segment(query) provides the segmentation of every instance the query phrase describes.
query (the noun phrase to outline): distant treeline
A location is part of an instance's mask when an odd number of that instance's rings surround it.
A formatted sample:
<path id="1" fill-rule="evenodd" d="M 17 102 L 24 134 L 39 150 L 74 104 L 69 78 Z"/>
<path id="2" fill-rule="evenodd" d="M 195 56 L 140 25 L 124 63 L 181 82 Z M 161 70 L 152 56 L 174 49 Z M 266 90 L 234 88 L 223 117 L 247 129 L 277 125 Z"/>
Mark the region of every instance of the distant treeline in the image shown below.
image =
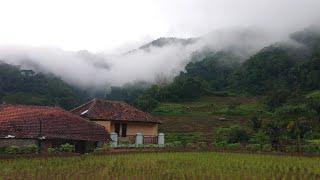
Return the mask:
<path id="1" fill-rule="evenodd" d="M 126 87 L 120 88 L 113 87 L 107 97 L 107 99 L 120 99 L 134 104 L 144 110 L 149 111 L 153 109 L 158 102 L 177 102 L 195 99 L 204 95 L 212 95 L 225 96 L 234 94 L 260 96 L 260 95 L 275 96 L 276 93 L 283 93 L 287 96 L 300 94 L 310 91 L 320 89 L 320 30 L 314 27 L 310 27 L 300 32 L 293 33 L 290 37 L 292 42 L 277 43 L 264 48 L 254 55 L 244 61 L 232 51 L 204 52 L 207 54 L 200 54 L 203 52 L 195 52 L 191 62 L 185 66 L 185 71 L 176 76 L 172 82 L 166 85 L 153 85 L 148 88 L 141 88 L 133 85 Z M 197 57 L 205 57 L 201 59 L 197 59 Z"/>
<path id="2" fill-rule="evenodd" d="M 0 101 L 3 103 L 17 104 L 38 105 L 55 106 L 59 106 L 66 109 L 69 109 L 79 104 L 86 96 L 80 91 L 70 86 L 64 82 L 60 79 L 52 75 L 47 74 L 37 73 L 31 70 L 22 70 L 21 67 L 17 66 L 10 65 L 0 61 Z"/>

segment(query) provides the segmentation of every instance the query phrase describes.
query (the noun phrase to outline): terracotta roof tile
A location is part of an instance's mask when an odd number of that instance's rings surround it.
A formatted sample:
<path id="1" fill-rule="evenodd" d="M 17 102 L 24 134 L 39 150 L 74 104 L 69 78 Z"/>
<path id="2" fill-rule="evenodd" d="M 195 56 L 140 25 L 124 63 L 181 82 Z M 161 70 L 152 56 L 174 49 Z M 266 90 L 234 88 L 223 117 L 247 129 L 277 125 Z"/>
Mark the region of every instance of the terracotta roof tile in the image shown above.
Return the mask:
<path id="1" fill-rule="evenodd" d="M 14 136 L 17 138 L 38 138 L 40 131 L 40 123 L 41 125 L 41 131 L 42 131 L 40 135 L 46 137 L 47 139 L 54 138 L 69 139 L 78 140 L 101 141 L 105 141 L 107 138 L 107 133 L 103 127 L 95 123 L 89 121 L 64 110 L 60 108 L 50 107 L 33 106 L 13 105 L 0 105 L 0 138 L 10 135 Z"/>
<path id="2" fill-rule="evenodd" d="M 147 113 L 144 112 L 139 110 L 132 106 L 123 102 L 115 101 L 99 100 L 95 99 L 82 105 L 70 111 L 73 113 L 78 115 L 82 115 L 90 119 L 102 119 L 106 120 L 123 121 L 148 122 L 155 123 L 160 123 L 160 121 L 156 119 L 152 116 Z"/>

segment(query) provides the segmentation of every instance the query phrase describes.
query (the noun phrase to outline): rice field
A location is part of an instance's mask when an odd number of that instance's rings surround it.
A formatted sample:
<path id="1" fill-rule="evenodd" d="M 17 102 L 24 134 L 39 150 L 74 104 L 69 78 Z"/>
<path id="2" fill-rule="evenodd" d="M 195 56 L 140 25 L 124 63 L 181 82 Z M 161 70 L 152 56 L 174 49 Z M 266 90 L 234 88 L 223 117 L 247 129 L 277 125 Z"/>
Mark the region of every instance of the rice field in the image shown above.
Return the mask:
<path id="1" fill-rule="evenodd" d="M 102 155 L 98 156 L 90 155 L 86 155 L 74 157 L 58 157 L 31 159 L 13 159 L 0 161 L 0 179 L 140 179 L 222 179 L 304 179 L 309 180 L 316 179 L 320 179 L 320 157 L 300 157 L 268 155 L 227 153 L 209 152 L 177 152 L 173 153 L 147 153 L 108 155 Z"/>

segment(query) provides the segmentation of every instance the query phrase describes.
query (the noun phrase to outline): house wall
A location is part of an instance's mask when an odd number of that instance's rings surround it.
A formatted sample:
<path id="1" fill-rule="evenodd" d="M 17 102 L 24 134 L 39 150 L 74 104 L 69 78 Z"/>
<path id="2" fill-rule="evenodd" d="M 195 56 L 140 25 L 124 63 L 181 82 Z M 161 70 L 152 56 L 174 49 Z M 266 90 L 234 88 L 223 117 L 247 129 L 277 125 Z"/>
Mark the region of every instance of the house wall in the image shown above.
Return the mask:
<path id="1" fill-rule="evenodd" d="M 123 123 L 127 124 L 127 135 L 136 135 L 136 133 L 142 133 L 143 135 L 150 136 L 157 136 L 158 134 L 158 125 L 157 123 L 153 123 L 135 122 L 119 122 L 119 123 Z M 109 132 L 115 132 L 115 125 L 113 124 L 118 123 L 118 122 L 112 121 L 105 121 L 107 120 L 101 121 L 96 120 L 93 122 L 95 122 L 105 127 L 105 129 Z"/>
<path id="2" fill-rule="evenodd" d="M 158 134 L 158 124 L 154 123 L 128 123 L 127 131 L 127 135 L 136 135 L 136 133 L 142 133 L 142 135 L 149 136 L 157 136 Z"/>
<path id="3" fill-rule="evenodd" d="M 105 129 L 107 132 L 111 132 L 111 122 L 109 121 L 97 121 L 95 120 L 94 122 L 101 125 L 105 127 Z"/>

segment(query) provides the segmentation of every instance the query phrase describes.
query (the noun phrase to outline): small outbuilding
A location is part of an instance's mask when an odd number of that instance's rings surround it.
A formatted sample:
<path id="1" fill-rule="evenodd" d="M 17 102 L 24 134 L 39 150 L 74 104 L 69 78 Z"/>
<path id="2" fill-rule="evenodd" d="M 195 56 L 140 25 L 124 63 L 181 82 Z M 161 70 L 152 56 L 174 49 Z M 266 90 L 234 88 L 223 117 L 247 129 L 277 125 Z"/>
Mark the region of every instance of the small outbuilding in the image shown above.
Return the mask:
<path id="1" fill-rule="evenodd" d="M 158 128 L 160 121 L 155 118 L 147 113 L 141 111 L 130 105 L 123 102 L 94 99 L 70 111 L 73 113 L 90 120 L 105 127 L 106 130 L 110 133 L 117 133 L 119 137 L 134 137 L 137 133 L 141 133 L 145 137 L 158 137 Z"/>
<path id="2" fill-rule="evenodd" d="M 50 147 L 55 147 L 67 143 L 75 145 L 75 151 L 81 153 L 88 152 L 94 149 L 97 145 L 107 141 L 108 139 L 108 134 L 104 127 L 96 123 L 87 120 L 60 108 L 54 107 L 35 106 L 15 105 L 0 105 L 0 147 L 15 145 L 17 146 L 36 145 L 42 150 L 45 150 Z"/>

